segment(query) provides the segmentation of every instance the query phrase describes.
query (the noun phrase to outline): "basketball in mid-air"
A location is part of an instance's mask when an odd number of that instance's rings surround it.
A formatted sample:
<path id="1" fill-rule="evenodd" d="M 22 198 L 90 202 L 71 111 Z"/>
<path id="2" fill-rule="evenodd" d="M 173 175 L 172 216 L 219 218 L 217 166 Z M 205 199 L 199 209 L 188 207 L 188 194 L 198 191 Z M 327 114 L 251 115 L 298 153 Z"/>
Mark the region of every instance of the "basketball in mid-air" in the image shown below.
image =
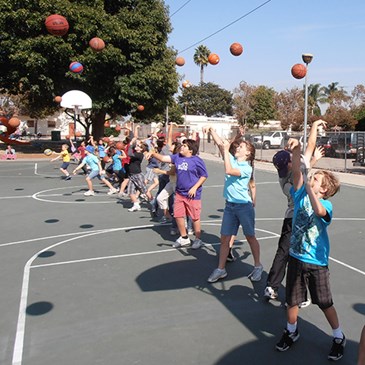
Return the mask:
<path id="1" fill-rule="evenodd" d="M 183 88 L 189 88 L 191 85 L 189 81 L 188 80 L 184 80 L 182 83 Z"/>
<path id="2" fill-rule="evenodd" d="M 60 96 L 55 96 L 54 100 L 56 103 L 60 103 L 62 101 L 62 97 Z"/>
<path id="3" fill-rule="evenodd" d="M 106 163 L 109 162 L 110 158 L 107 154 L 106 156 L 103 157 L 103 161 Z"/>
<path id="4" fill-rule="evenodd" d="M 219 63 L 220 59 L 218 55 L 214 53 L 211 53 L 208 57 L 208 62 L 212 65 L 217 65 Z"/>
<path id="5" fill-rule="evenodd" d="M 17 128 L 20 124 L 20 120 L 16 117 L 14 116 L 8 120 L 8 122 L 9 126 L 13 128 Z"/>
<path id="6" fill-rule="evenodd" d="M 182 57 L 177 57 L 175 61 L 176 65 L 181 67 L 182 66 L 185 64 L 185 59 Z"/>
<path id="7" fill-rule="evenodd" d="M 301 79 L 305 77 L 306 75 L 307 70 L 305 65 L 301 64 L 295 64 L 291 69 L 291 73 L 293 77 L 297 79 Z"/>
<path id="8" fill-rule="evenodd" d="M 94 37 L 89 41 L 89 45 L 94 51 L 98 52 L 102 51 L 105 47 L 105 43 L 102 39 L 98 37 Z"/>
<path id="9" fill-rule="evenodd" d="M 73 73 L 78 73 L 78 74 L 82 72 L 83 70 L 83 65 L 81 63 L 77 62 L 72 62 L 69 67 L 70 71 L 75 72 Z"/>
<path id="10" fill-rule="evenodd" d="M 69 26 L 68 22 L 66 18 L 58 14 L 55 14 L 48 16 L 45 21 L 45 25 L 47 30 L 50 34 L 58 36 L 62 36 L 66 34 L 69 30 Z"/>
<path id="11" fill-rule="evenodd" d="M 45 155 L 48 156 L 52 155 L 53 153 L 54 152 L 50 149 L 45 149 L 44 152 Z"/>
<path id="12" fill-rule="evenodd" d="M 144 111 L 144 109 L 145 109 L 143 105 L 138 105 L 137 108 L 138 111 Z"/>
<path id="13" fill-rule="evenodd" d="M 123 143 L 120 141 L 118 141 L 115 146 L 117 148 L 115 149 L 122 150 L 123 148 Z"/>
<path id="14" fill-rule="evenodd" d="M 105 121 L 104 123 L 104 127 L 106 128 L 110 128 L 110 122 L 109 121 Z"/>
<path id="15" fill-rule="evenodd" d="M 230 51 L 232 55 L 237 56 L 241 55 L 243 52 L 243 47 L 240 43 L 234 42 L 236 43 L 232 43 L 230 47 Z"/>

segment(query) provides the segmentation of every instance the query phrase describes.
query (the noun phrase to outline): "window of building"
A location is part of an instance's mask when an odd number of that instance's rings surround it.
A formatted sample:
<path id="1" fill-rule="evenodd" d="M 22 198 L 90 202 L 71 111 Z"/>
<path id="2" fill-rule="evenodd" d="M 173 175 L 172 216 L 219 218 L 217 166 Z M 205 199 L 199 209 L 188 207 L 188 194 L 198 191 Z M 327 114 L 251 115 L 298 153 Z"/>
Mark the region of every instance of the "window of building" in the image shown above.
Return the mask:
<path id="1" fill-rule="evenodd" d="M 56 122 L 54 121 L 47 121 L 47 124 L 48 128 L 55 128 L 56 126 Z"/>

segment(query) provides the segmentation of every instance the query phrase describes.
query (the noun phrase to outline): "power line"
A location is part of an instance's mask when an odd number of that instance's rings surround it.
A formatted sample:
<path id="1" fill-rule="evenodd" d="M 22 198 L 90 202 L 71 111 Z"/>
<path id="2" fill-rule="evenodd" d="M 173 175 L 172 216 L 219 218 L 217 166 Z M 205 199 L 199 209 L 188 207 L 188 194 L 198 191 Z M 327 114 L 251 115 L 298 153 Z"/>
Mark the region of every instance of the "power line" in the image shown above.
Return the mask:
<path id="1" fill-rule="evenodd" d="M 191 0 L 186 1 L 180 8 L 179 8 L 173 13 L 170 15 L 170 18 L 176 14 L 177 13 L 188 4 Z"/>
<path id="2" fill-rule="evenodd" d="M 204 41 L 208 39 L 222 31 L 239 21 L 244 18 L 256 11 L 268 3 L 272 1 L 271 0 L 267 0 L 267 1 L 263 3 L 247 13 L 243 15 L 237 19 L 220 29 L 206 37 L 179 52 L 179 54 L 180 54 L 190 49 Z"/>

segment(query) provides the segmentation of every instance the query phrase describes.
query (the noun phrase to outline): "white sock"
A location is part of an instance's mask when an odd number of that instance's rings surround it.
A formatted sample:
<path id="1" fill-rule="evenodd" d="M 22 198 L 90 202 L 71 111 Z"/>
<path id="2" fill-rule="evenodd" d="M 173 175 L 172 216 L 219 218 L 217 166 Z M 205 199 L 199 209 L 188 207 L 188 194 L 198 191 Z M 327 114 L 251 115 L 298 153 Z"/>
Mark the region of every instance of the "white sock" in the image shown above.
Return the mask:
<path id="1" fill-rule="evenodd" d="M 297 328 L 297 322 L 293 323 L 295 324 L 290 324 L 288 321 L 287 326 L 287 330 L 291 333 L 295 332 Z"/>
<path id="2" fill-rule="evenodd" d="M 335 338 L 339 338 L 342 339 L 343 337 L 343 333 L 341 329 L 341 327 L 336 328 L 338 329 L 332 329 L 333 333 L 333 337 Z"/>

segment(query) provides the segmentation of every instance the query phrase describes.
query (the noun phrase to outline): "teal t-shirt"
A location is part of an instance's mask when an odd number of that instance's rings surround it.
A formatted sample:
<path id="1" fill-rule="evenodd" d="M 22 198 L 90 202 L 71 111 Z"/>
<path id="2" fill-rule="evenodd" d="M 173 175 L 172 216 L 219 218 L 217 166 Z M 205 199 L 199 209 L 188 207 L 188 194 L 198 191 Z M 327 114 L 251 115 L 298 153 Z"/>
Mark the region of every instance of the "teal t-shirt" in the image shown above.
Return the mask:
<path id="1" fill-rule="evenodd" d="M 320 201 L 328 213 L 330 218 L 328 222 L 321 217 L 316 216 L 313 209 L 304 185 L 296 191 L 292 188 L 291 192 L 294 199 L 294 210 L 292 231 L 290 249 L 290 255 L 299 260 L 306 263 L 322 266 L 327 266 L 328 264 L 329 254 L 330 248 L 327 228 L 332 219 L 332 204 L 330 201 L 322 199 Z"/>
<path id="2" fill-rule="evenodd" d="M 249 189 L 248 185 L 252 174 L 252 166 L 246 161 L 238 162 L 234 156 L 230 154 L 230 161 L 232 168 L 240 170 L 240 176 L 233 176 L 226 174 L 223 194 L 224 198 L 229 202 L 234 203 L 242 203 L 253 202 L 249 193 Z"/>
<path id="3" fill-rule="evenodd" d="M 99 159 L 98 157 L 92 154 L 90 154 L 84 158 L 82 162 L 83 163 L 85 162 L 90 167 L 92 171 L 99 171 L 99 164 L 98 166 Z"/>

